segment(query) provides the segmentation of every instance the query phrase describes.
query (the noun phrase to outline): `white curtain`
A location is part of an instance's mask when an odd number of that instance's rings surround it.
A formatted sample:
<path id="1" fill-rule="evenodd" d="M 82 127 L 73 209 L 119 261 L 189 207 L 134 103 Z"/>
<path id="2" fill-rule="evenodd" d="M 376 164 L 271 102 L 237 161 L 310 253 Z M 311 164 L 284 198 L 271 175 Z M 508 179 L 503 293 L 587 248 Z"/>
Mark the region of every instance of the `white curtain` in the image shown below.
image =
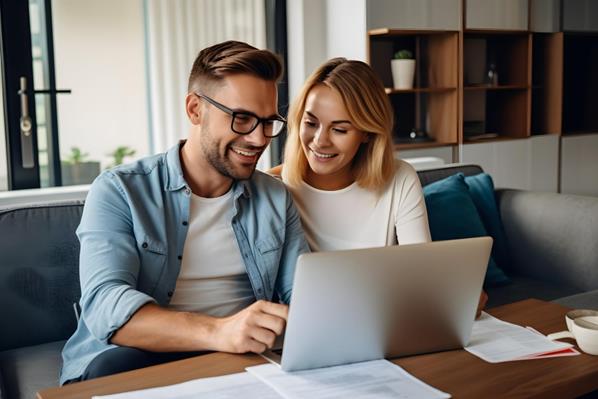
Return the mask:
<path id="1" fill-rule="evenodd" d="M 225 40 L 238 40 L 246 42 L 258 48 L 266 48 L 265 6 L 264 0 L 144 0 L 149 101 L 148 107 L 151 135 L 151 149 L 153 153 L 163 152 L 182 138 L 188 135 L 189 125 L 184 108 L 188 77 L 194 60 L 201 49 Z M 270 164 L 270 153 L 266 151 L 257 168 L 267 168 Z"/>

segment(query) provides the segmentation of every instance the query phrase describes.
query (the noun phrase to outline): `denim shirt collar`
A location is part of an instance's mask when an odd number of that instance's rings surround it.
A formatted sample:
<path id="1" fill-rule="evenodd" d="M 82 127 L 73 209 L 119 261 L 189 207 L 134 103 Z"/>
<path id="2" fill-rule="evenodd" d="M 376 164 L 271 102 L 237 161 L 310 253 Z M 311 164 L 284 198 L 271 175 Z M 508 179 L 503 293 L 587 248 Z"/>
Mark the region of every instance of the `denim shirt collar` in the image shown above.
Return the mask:
<path id="1" fill-rule="evenodd" d="M 166 190 L 171 191 L 176 191 L 188 187 L 187 181 L 185 181 L 180 160 L 180 150 L 182 146 L 187 140 L 181 140 L 167 151 L 166 155 L 167 175 Z M 236 200 L 242 195 L 247 198 L 251 198 L 251 189 L 248 180 L 235 180 L 233 183 L 233 196 Z"/>

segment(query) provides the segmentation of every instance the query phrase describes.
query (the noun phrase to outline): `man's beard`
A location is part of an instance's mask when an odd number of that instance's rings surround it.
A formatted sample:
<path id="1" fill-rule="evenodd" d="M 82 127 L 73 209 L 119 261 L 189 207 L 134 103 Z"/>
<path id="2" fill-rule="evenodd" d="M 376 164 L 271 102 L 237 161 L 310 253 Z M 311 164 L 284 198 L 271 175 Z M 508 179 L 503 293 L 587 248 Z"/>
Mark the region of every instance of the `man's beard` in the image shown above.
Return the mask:
<path id="1" fill-rule="evenodd" d="M 224 155 L 222 157 L 219 153 L 219 147 L 208 130 L 204 128 L 205 129 L 201 132 L 202 136 L 200 143 L 201 148 L 204 155 L 212 167 L 224 176 L 236 180 L 245 180 L 250 178 L 255 170 L 257 163 L 256 161 L 250 169 L 246 167 L 241 172 L 237 171 L 234 164 L 227 157 L 228 151 L 232 151 L 229 144 Z M 243 147 L 252 150 L 256 150 L 256 147 Z"/>

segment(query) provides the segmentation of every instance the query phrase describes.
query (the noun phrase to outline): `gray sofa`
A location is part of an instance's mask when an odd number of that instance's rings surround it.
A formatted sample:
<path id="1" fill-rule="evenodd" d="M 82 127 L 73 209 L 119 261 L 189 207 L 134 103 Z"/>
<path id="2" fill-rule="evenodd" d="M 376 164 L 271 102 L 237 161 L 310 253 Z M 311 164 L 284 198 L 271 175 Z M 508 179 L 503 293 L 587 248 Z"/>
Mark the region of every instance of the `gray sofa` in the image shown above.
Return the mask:
<path id="1" fill-rule="evenodd" d="M 79 246 L 75 233 L 84 205 L 78 201 L 4 209 L 0 209 L 0 304 L 1 335 L 0 344 L 0 398 L 33 398 L 39 389 L 57 385 L 61 347 L 77 326 L 73 304 L 79 300 L 78 258 Z M 531 297 L 547 300 L 555 300 L 572 307 L 598 307 L 598 291 L 588 292 L 598 289 L 598 198 L 508 190 L 497 190 L 496 195 L 507 238 L 512 263 L 506 270 L 513 282 L 508 285 L 489 289 L 490 307 Z M 482 171 L 477 165 L 460 165 L 418 172 L 423 186 L 458 172 L 473 176 Z"/>

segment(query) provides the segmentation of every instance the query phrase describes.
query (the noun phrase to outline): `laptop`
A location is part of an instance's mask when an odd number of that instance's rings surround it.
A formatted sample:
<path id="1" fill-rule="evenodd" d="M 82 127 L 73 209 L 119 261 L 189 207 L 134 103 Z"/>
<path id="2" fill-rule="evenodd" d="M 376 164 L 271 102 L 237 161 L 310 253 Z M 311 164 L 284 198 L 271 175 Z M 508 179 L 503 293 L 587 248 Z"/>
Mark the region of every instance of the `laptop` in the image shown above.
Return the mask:
<path id="1" fill-rule="evenodd" d="M 302 370 L 386 358 L 390 358 L 462 348 L 468 344 L 492 245 L 492 237 L 479 237 L 419 244 L 303 254 L 297 260 L 292 297 L 282 351 L 272 350 L 266 351 L 263 356 L 286 371 Z"/>

